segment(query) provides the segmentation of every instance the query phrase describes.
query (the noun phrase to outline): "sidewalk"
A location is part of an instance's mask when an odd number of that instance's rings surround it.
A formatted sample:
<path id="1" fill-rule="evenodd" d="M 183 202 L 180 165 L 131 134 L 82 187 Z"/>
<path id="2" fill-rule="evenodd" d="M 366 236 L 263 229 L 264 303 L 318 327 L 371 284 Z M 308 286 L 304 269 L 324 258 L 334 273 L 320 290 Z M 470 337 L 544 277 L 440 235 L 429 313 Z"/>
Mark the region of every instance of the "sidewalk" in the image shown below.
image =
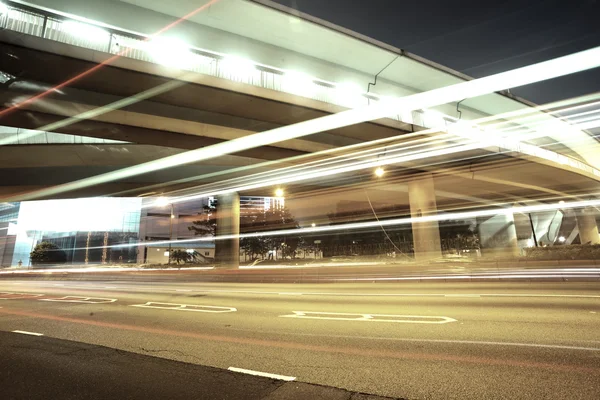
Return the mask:
<path id="1" fill-rule="evenodd" d="M 98 346 L 45 337 L 38 337 L 0 331 L 0 397 L 5 400 L 69 399 L 99 399 L 188 400 L 192 399 L 255 400 L 302 400 L 311 399 L 354 400 L 383 400 L 388 398 L 367 395 L 334 388 L 297 382 L 288 382 L 215 368 L 180 362 Z"/>

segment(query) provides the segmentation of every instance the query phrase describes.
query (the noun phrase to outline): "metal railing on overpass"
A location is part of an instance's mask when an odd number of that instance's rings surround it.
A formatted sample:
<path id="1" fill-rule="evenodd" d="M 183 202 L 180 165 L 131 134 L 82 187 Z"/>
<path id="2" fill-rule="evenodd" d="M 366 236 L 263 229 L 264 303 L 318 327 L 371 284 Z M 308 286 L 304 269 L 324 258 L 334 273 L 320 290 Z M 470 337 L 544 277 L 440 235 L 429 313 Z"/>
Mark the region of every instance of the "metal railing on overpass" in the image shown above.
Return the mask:
<path id="1" fill-rule="evenodd" d="M 368 105 L 372 101 L 379 101 L 380 97 L 373 93 L 361 92 L 360 88 L 349 87 L 309 76 L 283 70 L 244 59 L 188 46 L 182 43 L 144 36 L 95 24 L 88 21 L 77 21 L 52 12 L 14 3 L 11 3 L 0 17 L 0 28 L 6 29 L 63 43 L 102 52 L 203 74 L 268 89 L 287 93 L 348 108 Z M 439 125 L 439 116 L 420 110 L 403 112 L 388 118 L 413 125 L 429 128 Z"/>

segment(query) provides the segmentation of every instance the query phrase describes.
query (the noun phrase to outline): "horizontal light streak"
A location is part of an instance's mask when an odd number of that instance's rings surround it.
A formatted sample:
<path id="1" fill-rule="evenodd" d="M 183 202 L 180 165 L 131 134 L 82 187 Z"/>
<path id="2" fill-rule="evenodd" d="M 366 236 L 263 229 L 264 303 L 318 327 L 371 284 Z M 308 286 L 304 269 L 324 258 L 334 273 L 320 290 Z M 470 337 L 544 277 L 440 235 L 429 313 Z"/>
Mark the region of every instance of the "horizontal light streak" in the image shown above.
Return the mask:
<path id="1" fill-rule="evenodd" d="M 235 139 L 229 141 L 171 156 L 104 174 L 12 197 L 8 201 L 24 200 L 45 197 L 164 169 L 221 156 L 325 131 L 352 125 L 385 117 L 403 111 L 427 108 L 451 102 L 554 78 L 594 68 L 600 66 L 600 47 L 592 49 L 532 65 L 486 77 L 456 84 L 409 96 L 393 101 L 380 101 L 378 104 L 354 109 Z"/>
<path id="2" fill-rule="evenodd" d="M 351 229 L 363 229 L 377 227 L 404 226 L 416 223 L 423 223 L 439 221 L 469 219 L 499 215 L 523 214 L 564 209 L 594 207 L 600 206 L 600 200 L 583 200 L 562 203 L 540 204 L 468 211 L 450 212 L 418 217 L 407 217 L 384 220 L 359 222 L 336 225 L 309 227 L 247 233 L 231 235 L 212 236 L 186 239 L 146 242 L 139 242 L 106 246 L 87 247 L 87 249 L 124 248 L 142 246 L 151 244 L 153 246 L 180 243 L 207 242 L 235 239 L 289 235 L 301 235 L 309 233 L 325 233 Z M 71 250 L 86 249 L 85 247 L 66 249 Z"/>

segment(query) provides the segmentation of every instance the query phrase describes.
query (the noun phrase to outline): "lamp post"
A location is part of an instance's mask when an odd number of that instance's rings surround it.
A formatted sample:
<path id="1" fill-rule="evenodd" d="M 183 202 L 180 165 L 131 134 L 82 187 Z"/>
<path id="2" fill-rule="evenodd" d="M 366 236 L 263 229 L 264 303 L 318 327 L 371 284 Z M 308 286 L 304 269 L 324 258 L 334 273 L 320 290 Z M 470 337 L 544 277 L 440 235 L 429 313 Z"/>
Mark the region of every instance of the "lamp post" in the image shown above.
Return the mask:
<path id="1" fill-rule="evenodd" d="M 172 242 L 171 244 L 172 238 L 172 228 L 174 216 L 174 208 L 172 202 L 170 202 L 169 198 L 160 196 L 157 200 L 156 205 L 160 207 L 164 207 L 168 205 L 170 206 L 169 227 L 169 237 L 168 260 L 168 264 L 169 266 L 171 262 Z"/>

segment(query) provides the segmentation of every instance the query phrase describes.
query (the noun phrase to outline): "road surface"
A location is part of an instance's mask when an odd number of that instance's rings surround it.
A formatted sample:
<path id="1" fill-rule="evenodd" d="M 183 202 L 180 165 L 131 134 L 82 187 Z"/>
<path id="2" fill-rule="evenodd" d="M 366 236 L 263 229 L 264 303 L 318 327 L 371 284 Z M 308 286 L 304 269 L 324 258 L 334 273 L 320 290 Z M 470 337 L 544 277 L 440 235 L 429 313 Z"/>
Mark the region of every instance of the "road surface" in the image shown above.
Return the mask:
<path id="1" fill-rule="evenodd" d="M 224 369 L 237 368 L 296 378 L 297 381 L 398 398 L 469 399 L 533 399 L 548 398 L 597 399 L 600 391 L 600 282 L 367 283 L 307 284 L 262 284 L 143 280 L 80 281 L 22 280 L 9 279 L 0 281 L 0 331 L 21 331 L 23 335 L 42 334 L 39 338 L 49 337 L 97 345 L 194 364 Z"/>

